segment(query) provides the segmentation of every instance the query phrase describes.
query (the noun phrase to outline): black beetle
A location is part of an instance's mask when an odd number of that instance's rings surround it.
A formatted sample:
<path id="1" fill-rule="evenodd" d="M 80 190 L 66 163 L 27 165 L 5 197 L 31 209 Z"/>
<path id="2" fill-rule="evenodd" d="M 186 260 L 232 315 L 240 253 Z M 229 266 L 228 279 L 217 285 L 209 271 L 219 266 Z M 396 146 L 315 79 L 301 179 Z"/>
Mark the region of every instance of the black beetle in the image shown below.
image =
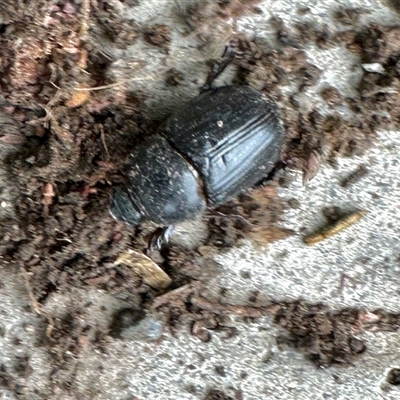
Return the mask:
<path id="1" fill-rule="evenodd" d="M 136 226 L 146 219 L 162 225 L 169 225 L 185 220 L 194 218 L 204 211 L 206 206 L 216 207 L 265 178 L 280 158 L 284 138 L 284 134 L 277 105 L 256 90 L 246 86 L 225 86 L 208 90 L 172 114 L 161 127 L 158 133 L 149 137 L 144 143 L 134 149 L 130 155 L 128 172 L 125 184 L 116 188 L 111 198 L 110 212 L 115 218 Z"/>

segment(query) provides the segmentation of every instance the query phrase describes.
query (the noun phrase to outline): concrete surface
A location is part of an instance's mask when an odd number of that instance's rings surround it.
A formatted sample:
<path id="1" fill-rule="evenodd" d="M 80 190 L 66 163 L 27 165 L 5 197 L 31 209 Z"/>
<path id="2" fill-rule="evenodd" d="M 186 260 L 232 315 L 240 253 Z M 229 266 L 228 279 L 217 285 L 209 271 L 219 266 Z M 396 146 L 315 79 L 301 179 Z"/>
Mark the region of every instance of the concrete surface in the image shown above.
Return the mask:
<path id="1" fill-rule="evenodd" d="M 349 229 L 313 247 L 307 247 L 302 243 L 300 234 L 274 244 L 263 251 L 255 250 L 250 243 L 216 258 L 224 270 L 219 278 L 209 284 L 216 294 L 220 286 L 229 288 L 229 295 L 236 304 L 244 304 L 252 290 L 260 291 L 260 300 L 281 300 L 302 298 L 312 302 L 323 302 L 333 307 L 356 306 L 371 310 L 379 308 L 396 312 L 400 311 L 400 183 L 399 132 L 380 132 L 377 145 L 362 158 L 340 159 L 336 170 L 324 164 L 317 177 L 304 188 L 299 172 L 289 171 L 295 178 L 288 188 L 279 188 L 280 194 L 285 199 L 296 198 L 300 203 L 300 209 L 286 211 L 283 226 L 299 232 L 303 227 L 307 232 L 323 224 L 321 209 L 332 204 L 348 210 L 359 208 L 369 210 L 368 216 Z M 220 389 L 234 398 L 246 400 L 273 399 L 400 399 L 400 387 L 385 385 L 385 376 L 391 367 L 400 367 L 400 338 L 398 332 L 360 333 L 367 342 L 368 352 L 351 367 L 318 369 L 295 350 L 279 350 L 275 338 L 280 332 L 267 317 L 255 323 L 235 322 L 240 334 L 228 341 L 222 339 L 222 334 L 214 333 L 211 343 L 203 343 L 184 330 L 175 338 L 162 329 L 162 323 L 153 317 L 149 317 L 122 340 L 110 340 L 107 353 L 85 352 L 75 361 L 74 390 L 80 394 L 80 399 L 194 400 L 203 398 L 208 388 Z M 173 29 L 172 49 L 167 56 L 139 41 L 126 52 L 118 52 L 111 78 L 118 81 L 119 71 L 128 67 L 133 58 L 144 58 L 148 63 L 147 68 L 133 69 L 132 73 L 137 79 L 151 75 L 152 79 L 132 81 L 132 85 L 157 93 L 158 102 L 147 104 L 158 116 L 167 114 L 178 98 L 191 98 L 208 71 L 204 60 L 221 47 L 223 33 L 213 46 L 200 53 L 180 32 L 181 27 L 172 11 L 176 2 L 166 0 L 149 0 L 127 11 L 117 2 L 127 16 L 140 23 L 168 23 Z M 27 311 L 29 302 L 22 277 L 1 267 L 0 302 L 0 362 L 7 366 L 17 357 L 29 356 L 33 373 L 16 381 L 22 385 L 37 390 L 37 398 L 47 393 L 49 399 L 74 399 L 66 388 L 49 388 L 48 377 L 53 372 L 48 352 L 36 342 L 37 332 L 44 325 L 38 316 Z M 368 8 L 371 12 L 362 17 L 362 23 L 373 20 L 387 24 L 400 22 L 398 16 L 378 1 L 299 1 L 265 1 L 260 4 L 264 14 L 242 18 L 237 28 L 249 34 L 267 35 L 270 29 L 267 21 L 272 15 L 281 17 L 289 25 L 303 17 L 296 13 L 297 8 L 307 5 L 313 10 L 306 18 L 322 23 L 331 23 L 330 10 L 343 6 Z M 78 291 L 70 295 L 54 294 L 47 305 L 47 311 L 57 313 L 66 307 L 81 308 L 83 320 L 101 326 L 114 309 L 122 304 L 101 291 Z M 324 70 L 323 80 L 350 92 L 360 72 L 348 73 L 354 59 L 343 49 L 321 51 L 310 47 L 309 59 Z M 157 76 L 158 68 L 172 68 L 193 72 L 193 81 L 182 89 L 166 89 Z M 368 165 L 370 173 L 360 182 L 343 191 L 338 182 L 361 163 Z M 355 284 L 346 285 L 339 291 L 340 277 L 343 272 L 354 280 Z M 0 389 L 0 399 L 17 399 L 10 392 Z M 244 280 L 242 271 L 250 272 L 250 278 Z M 215 367 L 223 367 L 224 374 L 216 372 Z"/>
<path id="2" fill-rule="evenodd" d="M 252 247 L 239 248 L 217 259 L 226 268 L 222 284 L 239 288 L 249 286 L 240 277 L 240 271 L 245 270 L 252 273 L 252 286 L 271 299 L 292 299 L 303 298 L 312 302 L 322 301 L 334 307 L 352 306 L 373 309 L 381 308 L 398 313 L 400 306 L 400 275 L 399 252 L 400 226 L 397 222 L 400 216 L 400 197 L 399 184 L 400 162 L 398 152 L 400 141 L 397 132 L 381 132 L 376 146 L 363 157 L 348 159 L 340 158 L 336 169 L 325 165 L 314 179 L 306 186 L 302 186 L 302 176 L 298 171 L 292 172 L 294 179 L 289 188 L 279 188 L 280 195 L 287 200 L 294 198 L 300 202 L 299 209 L 286 209 L 284 227 L 304 231 L 283 241 L 272 244 L 265 254 L 258 254 Z M 369 212 L 365 218 L 341 233 L 313 246 L 305 246 L 302 242 L 302 237 L 326 224 L 321 211 L 324 207 L 337 206 L 350 212 L 356 209 L 364 209 Z M 361 164 L 367 165 L 370 173 L 357 183 L 345 189 L 340 186 L 339 182 Z M 340 276 L 342 272 L 354 280 L 355 284 L 347 284 L 340 290 Z M 241 293 L 234 293 L 234 299 Z"/>

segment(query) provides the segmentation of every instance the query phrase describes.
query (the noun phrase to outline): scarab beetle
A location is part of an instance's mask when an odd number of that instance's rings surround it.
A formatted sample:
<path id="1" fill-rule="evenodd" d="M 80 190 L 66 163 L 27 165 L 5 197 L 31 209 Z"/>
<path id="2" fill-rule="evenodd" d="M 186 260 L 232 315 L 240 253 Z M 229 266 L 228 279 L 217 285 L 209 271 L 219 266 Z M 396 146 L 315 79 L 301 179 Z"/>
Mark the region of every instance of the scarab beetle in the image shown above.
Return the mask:
<path id="1" fill-rule="evenodd" d="M 110 212 L 115 218 L 136 226 L 146 220 L 165 225 L 171 225 L 181 221 L 194 218 L 204 211 L 206 206 L 215 207 L 254 185 L 267 176 L 279 159 L 284 139 L 284 133 L 277 106 L 260 92 L 247 86 L 226 86 L 208 90 L 172 114 L 159 129 L 158 133 L 151 136 L 142 144 L 133 149 L 129 159 L 129 168 L 125 184 L 116 188 L 111 197 Z"/>

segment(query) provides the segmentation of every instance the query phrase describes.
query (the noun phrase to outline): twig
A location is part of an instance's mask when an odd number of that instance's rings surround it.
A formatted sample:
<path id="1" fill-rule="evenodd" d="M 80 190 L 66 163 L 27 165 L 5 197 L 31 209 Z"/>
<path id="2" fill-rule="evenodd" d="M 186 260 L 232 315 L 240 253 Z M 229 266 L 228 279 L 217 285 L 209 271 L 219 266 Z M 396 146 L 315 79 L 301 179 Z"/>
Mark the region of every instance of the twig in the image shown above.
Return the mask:
<path id="1" fill-rule="evenodd" d="M 102 125 L 98 125 L 100 131 L 101 137 L 102 142 L 108 157 L 109 158 L 110 158 L 110 154 L 108 150 L 106 142 L 105 137 L 104 129 Z"/>
<path id="2" fill-rule="evenodd" d="M 89 27 L 89 22 L 88 24 L 89 19 L 90 9 L 90 0 L 83 0 L 82 2 L 81 11 L 82 17 L 80 30 L 79 35 L 83 42 L 86 38 Z"/>
<path id="3" fill-rule="evenodd" d="M 153 80 L 154 80 L 154 76 L 148 76 L 150 77 L 136 78 L 132 78 L 124 80 L 122 80 L 118 82 L 111 83 L 111 84 L 94 87 L 84 88 L 76 87 L 72 88 L 77 91 L 92 91 L 103 90 L 123 85 L 124 84 L 133 81 L 143 81 L 148 79 Z"/>
<path id="4" fill-rule="evenodd" d="M 54 322 L 53 318 L 46 313 L 42 308 L 42 306 L 36 299 L 33 293 L 32 287 L 31 287 L 28 274 L 25 268 L 21 266 L 21 270 L 24 276 L 25 285 L 32 305 L 37 314 L 43 316 L 47 319 L 48 323 L 48 325 L 46 329 L 46 335 L 50 340 L 52 332 L 54 328 Z"/>

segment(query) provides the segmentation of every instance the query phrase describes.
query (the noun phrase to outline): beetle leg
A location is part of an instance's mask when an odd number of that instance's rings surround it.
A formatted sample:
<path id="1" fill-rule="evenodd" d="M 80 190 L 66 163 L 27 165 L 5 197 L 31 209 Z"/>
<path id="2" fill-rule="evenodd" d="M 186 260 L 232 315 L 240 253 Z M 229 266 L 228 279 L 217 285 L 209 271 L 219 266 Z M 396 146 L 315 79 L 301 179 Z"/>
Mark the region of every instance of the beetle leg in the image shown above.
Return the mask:
<path id="1" fill-rule="evenodd" d="M 261 186 L 270 181 L 274 180 L 279 172 L 286 169 L 288 167 L 288 163 L 282 160 L 280 160 L 275 163 L 274 167 L 264 179 L 257 183 L 257 186 Z"/>
<path id="2" fill-rule="evenodd" d="M 205 83 L 199 92 L 202 93 L 211 89 L 213 83 L 232 61 L 234 59 L 235 53 L 233 47 L 229 45 L 227 45 L 222 56 L 222 60 L 219 62 L 213 60 L 211 70 L 208 75 Z"/>
<path id="3" fill-rule="evenodd" d="M 160 250 L 163 246 L 168 244 L 171 237 L 173 233 L 174 227 L 173 225 L 169 225 L 169 226 L 161 228 L 159 228 L 151 235 L 149 239 L 148 246 L 145 251 L 147 255 L 148 254 L 149 254 L 156 250 Z"/>

